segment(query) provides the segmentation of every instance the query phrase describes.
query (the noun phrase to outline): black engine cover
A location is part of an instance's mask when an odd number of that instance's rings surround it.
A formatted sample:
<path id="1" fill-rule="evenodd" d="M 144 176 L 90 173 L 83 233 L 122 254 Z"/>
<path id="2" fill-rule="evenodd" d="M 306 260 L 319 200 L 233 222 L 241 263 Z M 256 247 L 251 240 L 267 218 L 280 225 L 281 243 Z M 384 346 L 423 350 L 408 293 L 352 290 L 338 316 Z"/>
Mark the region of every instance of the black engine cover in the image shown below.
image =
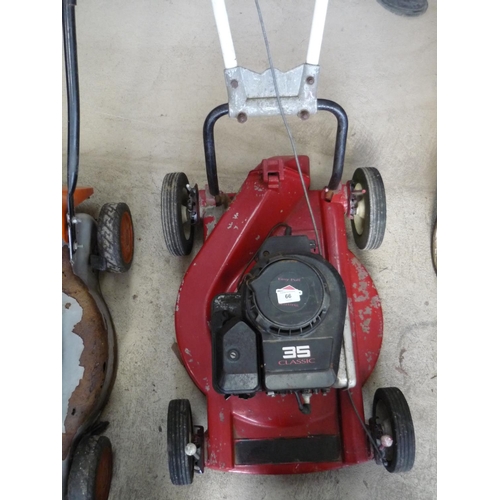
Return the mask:
<path id="1" fill-rule="evenodd" d="M 213 340 L 213 386 L 219 392 L 225 394 L 251 394 L 261 390 L 277 392 L 295 390 L 327 389 L 335 383 L 339 362 L 347 302 L 345 289 L 341 277 L 334 267 L 323 258 L 310 252 L 311 243 L 306 236 L 280 236 L 267 239 L 259 251 L 256 264 L 245 277 L 238 293 L 219 295 L 213 299 L 211 324 Z"/>

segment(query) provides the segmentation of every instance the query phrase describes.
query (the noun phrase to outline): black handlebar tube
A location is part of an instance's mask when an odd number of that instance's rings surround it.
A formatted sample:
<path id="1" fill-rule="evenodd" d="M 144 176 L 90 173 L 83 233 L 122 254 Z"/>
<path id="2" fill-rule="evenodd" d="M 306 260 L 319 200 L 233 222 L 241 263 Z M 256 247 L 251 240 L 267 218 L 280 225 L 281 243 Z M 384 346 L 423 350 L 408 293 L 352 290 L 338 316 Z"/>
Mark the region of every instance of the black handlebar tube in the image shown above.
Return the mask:
<path id="1" fill-rule="evenodd" d="M 343 171 L 348 128 L 348 118 L 343 108 L 335 102 L 324 99 L 317 99 L 317 109 L 331 112 L 336 117 L 338 125 L 337 130 L 332 173 L 328 186 L 328 190 L 335 190 L 339 187 Z M 217 120 L 223 116 L 229 113 L 229 104 L 222 104 L 212 110 L 207 117 L 204 123 L 203 130 L 203 135 L 206 167 L 209 190 L 210 194 L 215 197 L 220 196 L 218 181 L 214 137 L 214 126 Z"/>
<path id="2" fill-rule="evenodd" d="M 74 250 L 73 246 L 75 241 L 75 228 L 73 223 L 74 211 L 74 193 L 76 188 L 78 176 L 79 158 L 80 114 L 77 49 L 75 13 L 76 0 L 63 0 L 62 5 L 63 36 L 64 44 L 67 94 L 68 118 L 67 170 L 67 184 L 68 188 L 67 199 L 67 207 L 69 218 L 69 238 L 70 256 Z"/>
<path id="3" fill-rule="evenodd" d="M 213 109 L 209 114 L 206 119 L 203 126 L 203 134 L 206 168 L 209 190 L 210 194 L 215 197 L 219 196 L 220 192 L 218 183 L 214 135 L 214 126 L 217 120 L 223 116 L 229 113 L 229 104 L 222 104 Z"/>
<path id="4" fill-rule="evenodd" d="M 344 162 L 348 129 L 348 119 L 345 111 L 340 105 L 330 100 L 322 99 L 317 99 L 317 109 L 331 112 L 337 118 L 337 129 L 335 146 L 333 164 L 332 175 L 328 184 L 328 190 L 335 190 L 339 187 L 341 180 L 344 166 Z"/>

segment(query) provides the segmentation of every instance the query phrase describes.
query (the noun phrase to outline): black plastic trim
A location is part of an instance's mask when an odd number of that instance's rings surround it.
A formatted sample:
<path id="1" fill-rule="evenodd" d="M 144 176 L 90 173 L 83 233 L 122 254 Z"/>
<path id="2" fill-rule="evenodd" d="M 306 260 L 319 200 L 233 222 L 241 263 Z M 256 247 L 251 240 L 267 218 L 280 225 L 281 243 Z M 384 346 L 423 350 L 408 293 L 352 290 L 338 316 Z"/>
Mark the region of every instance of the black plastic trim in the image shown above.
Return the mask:
<path id="1" fill-rule="evenodd" d="M 318 435 L 309 437 L 278 439 L 259 439 L 237 440 L 235 443 L 235 465 L 282 464 L 308 462 L 308 463 L 337 462 L 341 460 L 341 449 L 339 436 L 335 435 Z"/>

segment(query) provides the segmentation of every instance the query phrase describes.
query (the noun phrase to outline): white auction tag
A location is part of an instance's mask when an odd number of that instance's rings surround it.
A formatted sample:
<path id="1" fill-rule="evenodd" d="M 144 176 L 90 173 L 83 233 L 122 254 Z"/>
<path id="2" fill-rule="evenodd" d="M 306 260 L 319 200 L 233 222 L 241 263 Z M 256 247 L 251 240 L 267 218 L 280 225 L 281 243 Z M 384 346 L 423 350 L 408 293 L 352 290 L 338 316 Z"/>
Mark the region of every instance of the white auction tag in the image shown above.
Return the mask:
<path id="1" fill-rule="evenodd" d="M 280 304 L 291 303 L 296 302 L 300 302 L 300 296 L 302 295 L 302 291 L 297 289 L 290 285 L 288 285 L 283 288 L 276 290 L 278 302 Z"/>

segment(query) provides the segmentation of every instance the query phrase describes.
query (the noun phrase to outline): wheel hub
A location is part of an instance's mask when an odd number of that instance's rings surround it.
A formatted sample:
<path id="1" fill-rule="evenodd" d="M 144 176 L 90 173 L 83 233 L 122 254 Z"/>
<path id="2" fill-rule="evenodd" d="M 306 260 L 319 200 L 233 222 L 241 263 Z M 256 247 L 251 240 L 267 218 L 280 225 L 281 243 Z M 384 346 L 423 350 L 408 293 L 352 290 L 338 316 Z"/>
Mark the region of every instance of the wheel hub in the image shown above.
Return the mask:
<path id="1" fill-rule="evenodd" d="M 363 189 L 361 184 L 357 183 L 354 188 L 352 192 L 353 198 L 353 216 L 355 228 L 359 235 L 363 233 L 365 223 L 366 207 L 364 194 L 367 192 Z"/>

